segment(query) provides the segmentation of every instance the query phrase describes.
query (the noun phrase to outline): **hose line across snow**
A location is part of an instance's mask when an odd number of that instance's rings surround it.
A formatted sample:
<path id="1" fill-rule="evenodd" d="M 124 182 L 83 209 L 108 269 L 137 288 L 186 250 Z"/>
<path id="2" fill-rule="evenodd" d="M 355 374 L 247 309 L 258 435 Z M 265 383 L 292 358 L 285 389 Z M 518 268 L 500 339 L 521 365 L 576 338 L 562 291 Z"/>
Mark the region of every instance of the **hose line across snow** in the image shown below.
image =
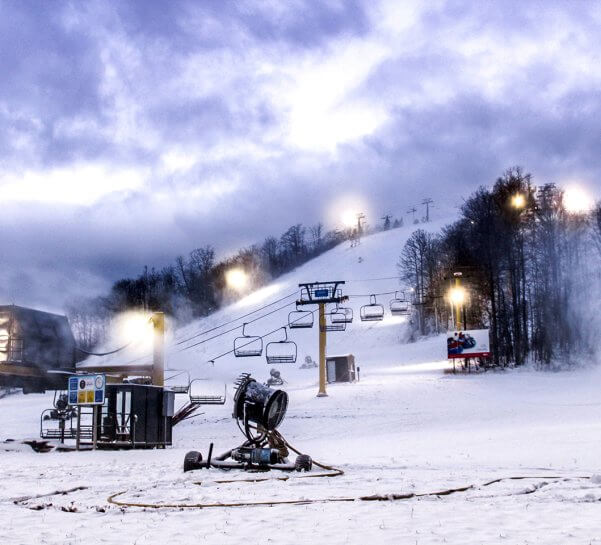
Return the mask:
<path id="1" fill-rule="evenodd" d="M 555 479 L 559 480 L 580 479 L 589 480 L 591 476 L 560 476 L 539 475 L 535 476 L 514 476 L 497 478 L 479 485 L 472 484 L 456 488 L 452 488 L 431 492 L 419 493 L 389 494 L 383 495 L 379 494 L 354 497 L 334 497 L 318 499 L 270 500 L 253 502 L 209 503 L 186 504 L 178 503 L 171 504 L 165 503 L 143 503 L 122 501 L 117 498 L 126 494 L 128 490 L 117 492 L 107 498 L 108 503 L 121 507 L 132 507 L 154 509 L 180 509 L 189 508 L 198 509 L 211 508 L 248 507 L 286 505 L 301 505 L 327 503 L 373 502 L 395 501 L 429 497 L 441 497 L 489 486 L 505 481 L 539 479 Z M 221 484 L 243 482 L 263 482 L 271 480 L 284 481 L 294 479 L 328 477 L 334 477 L 344 475 L 344 470 L 313 461 L 315 465 L 329 472 L 319 474 L 296 477 L 283 476 L 272 479 L 268 478 L 259 478 L 211 481 L 216 484 Z M 279 432 L 274 431 L 278 438 L 282 440 L 287 447 L 297 454 L 302 454 L 286 441 Z M 195 482 L 194 484 L 202 485 L 202 482 Z"/>
<path id="2" fill-rule="evenodd" d="M 211 503 L 186 504 L 176 503 L 172 504 L 164 503 L 139 503 L 120 501 L 115 499 L 128 492 L 124 491 L 113 494 L 107 498 L 108 503 L 121 507 L 132 507 L 154 509 L 180 509 L 189 508 L 200 509 L 211 508 L 250 507 L 284 505 L 302 505 L 328 503 L 373 502 L 395 501 L 429 497 L 441 497 L 463 492 L 509 480 L 548 479 L 568 480 L 573 479 L 590 479 L 590 476 L 584 476 L 572 477 L 540 475 L 536 476 L 515 476 L 498 478 L 480 485 L 471 484 L 461 487 L 442 490 L 436 492 L 375 495 L 352 497 L 339 497 L 318 499 L 272 500 L 253 502 Z M 216 483 L 225 482 L 245 482 L 245 480 L 238 481 L 215 481 Z M 314 475 L 324 477 L 329 475 Z M 261 479 L 253 482 L 259 482 Z"/>

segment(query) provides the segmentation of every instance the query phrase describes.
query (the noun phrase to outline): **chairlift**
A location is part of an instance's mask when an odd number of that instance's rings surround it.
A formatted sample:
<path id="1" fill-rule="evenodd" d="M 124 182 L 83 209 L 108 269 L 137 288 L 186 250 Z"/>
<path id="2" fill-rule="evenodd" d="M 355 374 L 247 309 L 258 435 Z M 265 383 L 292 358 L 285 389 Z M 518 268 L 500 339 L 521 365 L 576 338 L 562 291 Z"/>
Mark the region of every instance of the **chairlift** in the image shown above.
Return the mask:
<path id="1" fill-rule="evenodd" d="M 298 304 L 297 305 L 296 310 L 289 313 L 288 318 L 288 326 L 292 329 L 297 329 L 312 328 L 314 324 L 314 315 L 313 311 L 307 311 L 299 309 Z"/>
<path id="2" fill-rule="evenodd" d="M 404 292 L 400 292 L 404 295 L 402 297 L 398 297 L 399 292 L 395 292 L 395 298 L 390 301 L 390 311 L 393 316 L 403 316 L 410 315 L 411 311 L 410 308 L 410 302 L 406 300 Z"/>
<path id="3" fill-rule="evenodd" d="M 345 323 L 345 324 L 353 322 L 353 309 L 350 307 L 339 307 L 335 312 L 331 314 L 331 322 L 334 324 Z"/>
<path id="4" fill-rule="evenodd" d="M 224 391 L 223 395 L 215 395 L 203 393 L 206 389 L 205 385 L 194 387 L 195 384 L 199 385 L 209 380 L 205 378 L 197 378 L 190 382 L 189 394 L 190 404 L 195 405 L 224 405 L 227 397 L 227 385 L 224 385 Z"/>
<path id="5" fill-rule="evenodd" d="M 296 343 L 288 339 L 286 327 L 281 327 L 284 331 L 285 335 L 283 340 L 270 342 L 266 345 L 266 349 L 265 351 L 267 364 L 278 364 L 295 363 L 297 358 L 297 347 Z"/>
<path id="6" fill-rule="evenodd" d="M 198 411 L 202 405 L 225 405 L 227 397 L 227 385 L 223 384 L 223 394 L 217 393 L 213 382 L 213 388 L 207 387 L 207 383 L 211 382 L 209 378 L 197 378 L 190 381 L 188 390 L 189 402 L 181 407 L 173 416 L 173 426 L 183 421 L 194 417 L 198 415 Z M 214 365 L 214 361 L 210 360 L 208 363 Z M 221 390 L 221 386 L 218 388 Z"/>
<path id="7" fill-rule="evenodd" d="M 248 323 L 244 323 L 242 327 L 242 336 L 238 337 L 234 340 L 234 353 L 235 357 L 254 357 L 261 356 L 263 352 L 263 339 L 259 336 L 253 336 L 245 334 L 245 327 Z"/>
<path id="8" fill-rule="evenodd" d="M 372 294 L 370 297 L 370 304 L 363 305 L 360 310 L 360 317 L 361 321 L 382 321 L 384 317 L 384 307 L 376 302 L 376 296 Z"/>
<path id="9" fill-rule="evenodd" d="M 191 380 L 190 374 L 188 370 L 174 369 L 165 369 L 166 372 L 176 372 L 175 374 L 165 378 L 165 383 L 169 382 L 174 379 L 183 375 L 186 375 L 187 380 L 184 384 L 180 384 L 166 385 L 167 389 L 177 394 L 187 394 L 189 391 Z"/>
<path id="10" fill-rule="evenodd" d="M 320 327 L 320 331 L 325 332 L 338 332 L 345 331 L 347 322 L 345 318 L 345 314 L 337 308 L 337 309 L 330 312 L 326 314 L 326 324 Z"/>

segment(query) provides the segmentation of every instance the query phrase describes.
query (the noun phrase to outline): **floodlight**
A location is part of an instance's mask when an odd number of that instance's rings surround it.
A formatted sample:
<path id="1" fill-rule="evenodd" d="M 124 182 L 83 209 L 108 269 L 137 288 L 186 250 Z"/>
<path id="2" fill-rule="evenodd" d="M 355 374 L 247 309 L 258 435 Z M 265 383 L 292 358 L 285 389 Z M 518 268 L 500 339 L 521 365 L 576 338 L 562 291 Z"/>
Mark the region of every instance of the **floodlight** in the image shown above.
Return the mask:
<path id="1" fill-rule="evenodd" d="M 246 289 L 248 285 L 248 275 L 243 269 L 239 268 L 229 269 L 225 274 L 225 278 L 227 286 L 237 291 L 242 291 Z"/>
<path id="2" fill-rule="evenodd" d="M 452 303 L 459 306 L 463 304 L 467 298 L 467 294 L 465 289 L 461 287 L 453 287 L 449 292 L 449 298 Z"/>
<path id="3" fill-rule="evenodd" d="M 565 190 L 563 198 L 563 203 L 567 212 L 574 214 L 580 214 L 585 213 L 591 210 L 593 206 L 593 200 L 581 187 L 572 186 Z"/>
<path id="4" fill-rule="evenodd" d="M 511 199 L 511 204 L 514 208 L 519 210 L 523 209 L 526 205 L 526 200 L 525 196 L 521 193 L 515 193 Z"/>

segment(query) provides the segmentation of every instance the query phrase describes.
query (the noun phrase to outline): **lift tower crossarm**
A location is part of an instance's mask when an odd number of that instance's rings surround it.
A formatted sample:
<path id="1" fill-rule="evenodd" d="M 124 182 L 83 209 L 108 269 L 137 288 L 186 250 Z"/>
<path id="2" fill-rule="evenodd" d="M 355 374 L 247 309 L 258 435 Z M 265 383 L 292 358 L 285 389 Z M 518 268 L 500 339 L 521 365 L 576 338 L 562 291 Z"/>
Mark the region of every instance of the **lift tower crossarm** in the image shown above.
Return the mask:
<path id="1" fill-rule="evenodd" d="M 330 281 L 326 282 L 300 283 L 298 288 L 301 288 L 301 296 L 296 305 L 332 304 L 339 303 L 349 300 L 347 296 L 343 296 L 337 286 L 345 285 L 345 281 Z"/>

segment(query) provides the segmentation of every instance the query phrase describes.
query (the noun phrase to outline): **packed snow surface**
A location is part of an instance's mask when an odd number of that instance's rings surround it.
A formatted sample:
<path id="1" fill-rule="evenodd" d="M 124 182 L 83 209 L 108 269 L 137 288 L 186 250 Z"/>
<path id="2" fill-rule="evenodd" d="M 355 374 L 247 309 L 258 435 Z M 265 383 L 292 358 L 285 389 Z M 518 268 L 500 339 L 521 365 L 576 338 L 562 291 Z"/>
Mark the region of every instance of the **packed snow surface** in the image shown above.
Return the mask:
<path id="1" fill-rule="evenodd" d="M 182 348 L 233 327 L 239 322 L 178 345 L 174 344 L 296 291 L 297 282 L 333 279 L 347 280 L 344 293 L 361 296 L 400 289 L 397 280 L 369 280 L 397 276 L 396 262 L 410 227 L 366 237 L 356 249 L 343 244 L 241 301 L 174 333 L 168 341 L 168 368 L 188 370 L 193 378 L 207 378 L 207 389 L 228 383 L 230 399 L 224 406 L 206 407 L 200 416 L 174 428 L 174 447 L 164 450 L 35 454 L 26 446 L 0 443 L 0 544 L 137 543 L 330 543 L 460 543 L 601 543 L 601 469 L 599 465 L 601 421 L 600 372 L 594 368 L 548 374 L 528 369 L 453 375 L 445 358 L 444 334 L 406 344 L 407 324 L 402 317 L 369 324 L 358 321 L 359 306 L 370 298 L 351 297 L 356 319 L 345 332 L 328 335 L 328 353 L 354 353 L 362 372 L 358 383 L 328 385 L 329 398 L 317 398 L 317 369 L 298 369 L 306 354 L 317 359 L 317 329 L 292 331 L 289 336 L 298 343 L 299 359 L 294 366 L 280 367 L 291 402 L 280 430 L 290 443 L 319 461 L 345 470 L 343 477 L 277 480 L 275 473 L 263 475 L 268 481 L 221 483 L 215 481 L 246 479 L 249 474 L 208 470 L 182 473 L 183 456 L 190 449 L 206 452 L 213 441 L 217 453 L 237 445 L 243 440 L 231 416 L 231 384 L 240 371 L 249 371 L 260 380 L 267 380 L 270 368 L 263 358 L 236 359 L 230 354 L 207 365 L 209 359 L 230 349 L 238 330 L 179 353 Z M 40 412 L 51 405 L 52 395 L 9 396 L 0 400 L 0 440 L 36 438 Z M 179 504 L 298 501 L 434 493 L 395 501 L 351 501 L 226 508 L 121 508 L 106 502 L 108 497 L 120 491 L 119 501 L 149 504 Z M 252 324 L 248 332 L 261 335 L 285 324 L 290 306 Z M 144 348 L 106 362 L 126 362 L 145 355 Z M 284 305 L 288 300 L 248 316 L 249 320 Z M 446 495 L 435 493 L 470 486 L 464 491 Z M 495 478 L 528 477 L 489 484 Z M 377 297 L 387 308 L 390 295 Z M 264 341 L 279 339 L 276 333 Z"/>

